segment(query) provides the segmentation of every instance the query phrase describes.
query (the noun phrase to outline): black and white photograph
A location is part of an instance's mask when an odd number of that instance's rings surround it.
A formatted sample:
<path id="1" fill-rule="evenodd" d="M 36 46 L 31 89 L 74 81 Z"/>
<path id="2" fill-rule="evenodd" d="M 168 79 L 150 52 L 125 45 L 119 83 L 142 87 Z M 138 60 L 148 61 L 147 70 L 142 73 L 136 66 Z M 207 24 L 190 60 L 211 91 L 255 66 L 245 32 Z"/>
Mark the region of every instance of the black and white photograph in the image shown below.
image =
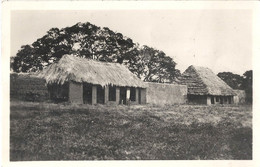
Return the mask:
<path id="1" fill-rule="evenodd" d="M 254 17 L 252 9 L 235 8 L 203 8 L 185 9 L 173 7 L 150 7 L 131 8 L 107 7 L 79 9 L 51 9 L 46 10 L 38 8 L 9 10 L 10 45 L 6 60 L 8 80 L 8 105 L 9 111 L 7 116 L 8 144 L 8 158 L 10 162 L 80 161 L 133 160 L 137 161 L 150 160 L 253 160 L 253 79 L 253 67 Z"/>

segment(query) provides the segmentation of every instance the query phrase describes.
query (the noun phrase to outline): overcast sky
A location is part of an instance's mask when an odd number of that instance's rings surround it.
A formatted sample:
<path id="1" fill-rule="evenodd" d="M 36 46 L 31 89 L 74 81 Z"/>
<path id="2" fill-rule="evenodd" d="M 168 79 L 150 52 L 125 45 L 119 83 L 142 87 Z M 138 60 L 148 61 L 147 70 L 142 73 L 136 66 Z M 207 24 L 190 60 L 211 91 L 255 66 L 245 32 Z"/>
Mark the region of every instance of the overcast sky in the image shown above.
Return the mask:
<path id="1" fill-rule="evenodd" d="M 87 11 L 13 11 L 11 15 L 11 55 L 14 56 L 22 45 L 31 44 L 39 38 L 46 34 L 49 29 L 53 27 L 62 28 L 76 24 L 78 22 L 89 22 L 98 26 L 107 27 L 114 31 L 119 32 L 128 37 L 132 38 L 134 42 L 138 42 L 139 44 L 154 47 L 165 52 L 167 56 L 172 57 L 177 64 L 177 68 L 183 72 L 189 65 L 195 65 L 209 67 L 216 73 L 226 71 L 228 71 L 242 75 L 247 70 L 252 69 L 252 13 L 248 10 L 137 10 L 89 10 Z"/>

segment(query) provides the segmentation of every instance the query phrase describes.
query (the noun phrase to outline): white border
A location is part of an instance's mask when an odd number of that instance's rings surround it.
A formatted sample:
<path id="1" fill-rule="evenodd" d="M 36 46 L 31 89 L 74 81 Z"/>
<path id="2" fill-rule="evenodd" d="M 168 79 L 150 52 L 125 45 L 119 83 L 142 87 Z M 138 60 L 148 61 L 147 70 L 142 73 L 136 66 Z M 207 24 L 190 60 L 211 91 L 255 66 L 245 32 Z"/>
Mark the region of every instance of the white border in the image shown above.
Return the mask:
<path id="1" fill-rule="evenodd" d="M 1 106 L 2 112 L 2 136 L 3 134 L 2 143 L 2 156 L 3 166 L 28 166 L 26 167 L 35 166 L 70 166 L 105 166 L 111 165 L 116 166 L 159 166 L 186 166 L 184 167 L 195 166 L 205 167 L 212 166 L 212 167 L 219 166 L 229 166 L 248 167 L 253 166 L 255 167 L 260 165 L 259 157 L 260 157 L 259 131 L 258 127 L 260 107 L 258 101 L 259 103 L 260 96 L 256 92 L 260 92 L 258 85 L 260 85 L 258 77 L 260 73 L 259 67 L 260 45 L 260 21 L 260 11 L 259 2 L 255 1 L 251 1 L 247 2 L 243 1 L 239 2 L 229 1 L 212 1 L 214 2 L 198 1 L 194 2 L 188 1 L 161 1 L 163 2 L 155 1 L 84 1 L 86 2 L 78 1 L 69 1 L 63 2 L 59 1 L 53 2 L 20 2 L 16 1 L 12 2 L 4 1 L 2 4 L 2 51 L 1 64 L 3 101 Z M 174 160 L 170 161 L 93 161 L 42 161 L 20 162 L 10 162 L 9 159 L 9 108 L 10 104 L 9 97 L 9 75 L 10 49 L 10 18 L 12 10 L 116 10 L 114 9 L 122 10 L 126 9 L 131 10 L 131 9 L 140 10 L 161 10 L 165 9 L 177 10 L 220 9 L 248 9 L 253 11 L 253 65 L 254 85 L 253 126 L 253 160 L 226 160 L 218 161 L 214 160 L 196 161 L 197 160 L 189 161 Z"/>

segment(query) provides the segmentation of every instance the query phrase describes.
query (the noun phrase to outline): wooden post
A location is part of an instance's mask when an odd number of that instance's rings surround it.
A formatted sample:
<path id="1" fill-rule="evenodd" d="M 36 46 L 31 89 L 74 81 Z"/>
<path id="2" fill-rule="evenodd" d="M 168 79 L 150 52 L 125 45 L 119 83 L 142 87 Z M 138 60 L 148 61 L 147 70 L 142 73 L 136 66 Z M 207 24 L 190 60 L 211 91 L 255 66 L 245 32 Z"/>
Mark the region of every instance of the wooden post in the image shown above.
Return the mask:
<path id="1" fill-rule="evenodd" d="M 227 104 L 227 97 L 225 95 L 223 98 L 223 104 Z"/>
<path id="2" fill-rule="evenodd" d="M 116 104 L 119 104 L 120 98 L 120 88 L 118 87 L 116 87 Z"/>
<path id="3" fill-rule="evenodd" d="M 207 96 L 207 97 L 206 101 L 207 99 L 206 103 L 207 105 L 211 105 L 211 97 L 209 96 Z"/>
<path id="4" fill-rule="evenodd" d="M 109 100 L 109 86 L 105 86 L 104 91 L 104 104 L 107 104 Z"/>
<path id="5" fill-rule="evenodd" d="M 92 85 L 92 104 L 96 104 L 97 102 L 97 86 L 96 85 Z"/>
<path id="6" fill-rule="evenodd" d="M 131 88 L 127 87 L 126 94 L 126 104 L 129 105 L 130 103 L 130 89 Z"/>
<path id="7" fill-rule="evenodd" d="M 136 101 L 135 99 L 136 104 L 139 104 L 139 88 L 135 88 L 136 94 Z"/>
<path id="8" fill-rule="evenodd" d="M 146 104 L 146 88 L 142 88 L 140 89 L 141 93 L 141 104 Z"/>

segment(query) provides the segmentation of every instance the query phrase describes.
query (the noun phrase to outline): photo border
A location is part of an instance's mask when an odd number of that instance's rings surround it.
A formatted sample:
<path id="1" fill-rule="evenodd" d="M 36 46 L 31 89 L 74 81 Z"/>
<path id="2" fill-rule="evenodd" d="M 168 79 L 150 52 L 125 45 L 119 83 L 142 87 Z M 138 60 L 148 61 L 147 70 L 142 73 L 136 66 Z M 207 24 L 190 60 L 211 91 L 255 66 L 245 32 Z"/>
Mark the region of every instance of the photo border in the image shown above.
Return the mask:
<path id="1" fill-rule="evenodd" d="M 2 82 L 1 95 L 3 99 L 1 100 L 2 120 L 2 165 L 10 167 L 21 166 L 27 166 L 25 167 L 35 166 L 83 166 L 119 166 L 186 166 L 184 167 L 195 166 L 205 167 L 212 166 L 239 166 L 243 167 L 256 166 L 260 166 L 260 147 L 259 128 L 258 130 L 260 119 L 259 114 L 260 108 L 259 103 L 260 95 L 255 92 L 260 92 L 259 88 L 260 82 L 258 76 L 260 76 L 259 64 L 260 48 L 260 24 L 259 20 L 260 12 L 259 2 L 255 1 L 214 1 L 212 2 L 206 1 L 138 1 L 68 1 L 44 2 L 40 1 L 36 2 L 32 1 L 28 2 L 8 1 L 2 1 L 2 39 L 1 66 Z M 247 9 L 253 11 L 253 23 L 252 27 L 253 41 L 252 51 L 253 65 L 253 93 L 253 160 L 174 160 L 151 160 L 147 161 L 141 160 L 135 161 L 131 160 L 109 161 L 111 160 L 101 161 L 34 161 L 10 162 L 9 157 L 9 147 L 10 143 L 9 139 L 10 123 L 10 92 L 10 63 L 11 40 L 11 31 L 11 11 L 16 10 L 98 10 L 126 10 L 124 9 L 133 10 L 205 10 L 228 9 L 232 10 L 237 9 Z"/>

